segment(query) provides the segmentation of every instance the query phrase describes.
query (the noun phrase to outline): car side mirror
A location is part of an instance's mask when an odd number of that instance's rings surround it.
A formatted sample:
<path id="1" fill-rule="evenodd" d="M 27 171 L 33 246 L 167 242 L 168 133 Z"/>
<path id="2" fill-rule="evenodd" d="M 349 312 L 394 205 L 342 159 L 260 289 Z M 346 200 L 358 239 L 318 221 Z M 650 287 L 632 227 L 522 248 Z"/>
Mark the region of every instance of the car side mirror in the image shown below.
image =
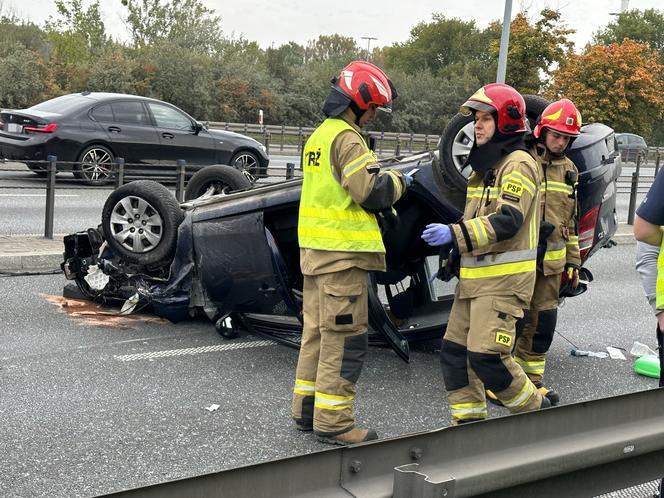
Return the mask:
<path id="1" fill-rule="evenodd" d="M 204 129 L 204 125 L 200 122 L 196 121 L 193 125 L 193 131 L 195 135 L 197 135 Z"/>

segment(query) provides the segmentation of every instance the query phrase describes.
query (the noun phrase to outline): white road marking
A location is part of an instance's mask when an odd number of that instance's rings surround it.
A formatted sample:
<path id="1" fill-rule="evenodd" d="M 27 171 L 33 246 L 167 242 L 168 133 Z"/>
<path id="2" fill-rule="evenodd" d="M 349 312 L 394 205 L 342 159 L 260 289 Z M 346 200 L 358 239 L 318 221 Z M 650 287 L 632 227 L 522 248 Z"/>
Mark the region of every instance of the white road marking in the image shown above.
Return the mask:
<path id="1" fill-rule="evenodd" d="M 45 194 L 43 193 L 41 194 L 0 194 L 0 197 L 40 197 L 45 198 Z M 55 194 L 55 197 L 80 197 L 80 195 L 78 194 Z"/>
<path id="2" fill-rule="evenodd" d="M 113 355 L 115 360 L 124 362 L 131 361 L 160 358 L 175 356 L 190 355 L 194 355 L 203 353 L 262 347 L 276 345 L 276 342 L 269 340 L 262 340 L 258 341 L 253 341 L 232 343 L 201 347 L 177 349 L 133 354 L 123 355 Z"/>

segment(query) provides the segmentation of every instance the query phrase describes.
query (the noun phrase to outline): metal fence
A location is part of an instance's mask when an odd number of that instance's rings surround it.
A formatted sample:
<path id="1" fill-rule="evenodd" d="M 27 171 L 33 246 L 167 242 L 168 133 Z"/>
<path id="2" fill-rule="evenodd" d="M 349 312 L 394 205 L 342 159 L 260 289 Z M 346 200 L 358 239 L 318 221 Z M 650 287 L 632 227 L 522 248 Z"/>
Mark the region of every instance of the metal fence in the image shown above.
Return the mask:
<path id="1" fill-rule="evenodd" d="M 621 175 L 617 181 L 617 193 L 621 194 L 629 193 L 628 217 L 627 224 L 632 225 L 634 221 L 637 199 L 638 195 L 643 195 L 647 193 L 652 183 L 660 168 L 664 151 L 658 147 L 651 147 L 644 165 L 641 156 L 636 156 L 635 169 L 630 175 Z M 648 159 L 653 160 L 653 168 L 644 168 L 645 164 L 648 164 Z"/>
<path id="2" fill-rule="evenodd" d="M 280 125 L 264 125 L 244 123 L 217 122 L 206 123 L 210 128 L 236 132 L 251 136 L 264 144 L 268 150 L 268 154 L 272 152 L 291 152 L 299 155 L 307 139 L 316 128 L 310 127 L 299 127 Z M 369 139 L 375 141 L 374 149 L 379 155 L 388 154 L 399 155 L 406 152 L 410 154 L 434 149 L 438 142 L 440 135 L 376 131 L 367 131 Z"/>

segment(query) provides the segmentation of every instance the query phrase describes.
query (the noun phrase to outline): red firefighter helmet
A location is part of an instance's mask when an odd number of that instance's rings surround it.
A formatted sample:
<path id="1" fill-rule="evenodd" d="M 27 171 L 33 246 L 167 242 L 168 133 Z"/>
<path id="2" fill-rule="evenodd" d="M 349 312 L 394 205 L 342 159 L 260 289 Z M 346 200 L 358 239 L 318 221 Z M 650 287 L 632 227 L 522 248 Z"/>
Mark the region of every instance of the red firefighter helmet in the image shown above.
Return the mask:
<path id="1" fill-rule="evenodd" d="M 473 110 L 486 112 L 495 113 L 497 117 L 497 127 L 499 132 L 503 134 L 513 134 L 527 131 L 526 116 L 526 107 L 525 102 L 520 93 L 510 86 L 502 83 L 493 83 L 484 86 L 472 95 L 460 108 L 460 112 L 465 115 L 471 114 Z"/>
<path id="2" fill-rule="evenodd" d="M 337 116 L 353 103 L 360 112 L 368 110 L 370 104 L 374 104 L 381 109 L 391 113 L 391 103 L 397 96 L 396 90 L 391 81 L 383 71 L 372 63 L 361 61 L 354 61 L 344 67 L 339 76 L 332 80 L 333 85 L 330 94 L 325 102 L 324 111 L 328 116 Z"/>
<path id="3" fill-rule="evenodd" d="M 536 138 L 539 138 L 543 129 L 548 128 L 553 130 L 560 134 L 572 137 L 579 136 L 582 123 L 581 115 L 573 103 L 568 99 L 562 99 L 552 103 L 543 111 L 538 123 L 535 127 L 533 133 Z"/>

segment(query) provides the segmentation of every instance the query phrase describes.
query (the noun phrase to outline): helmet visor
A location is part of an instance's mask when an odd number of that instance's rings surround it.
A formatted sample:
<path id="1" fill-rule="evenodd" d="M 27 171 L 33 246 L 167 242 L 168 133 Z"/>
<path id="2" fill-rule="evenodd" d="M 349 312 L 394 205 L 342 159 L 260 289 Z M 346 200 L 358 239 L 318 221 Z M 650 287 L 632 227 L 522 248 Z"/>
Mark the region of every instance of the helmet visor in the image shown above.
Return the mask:
<path id="1" fill-rule="evenodd" d="M 497 111 L 494 107 L 488 104 L 474 100 L 467 100 L 460 108 L 460 113 L 467 116 L 472 114 L 474 110 L 475 111 L 480 111 L 490 113 Z"/>

